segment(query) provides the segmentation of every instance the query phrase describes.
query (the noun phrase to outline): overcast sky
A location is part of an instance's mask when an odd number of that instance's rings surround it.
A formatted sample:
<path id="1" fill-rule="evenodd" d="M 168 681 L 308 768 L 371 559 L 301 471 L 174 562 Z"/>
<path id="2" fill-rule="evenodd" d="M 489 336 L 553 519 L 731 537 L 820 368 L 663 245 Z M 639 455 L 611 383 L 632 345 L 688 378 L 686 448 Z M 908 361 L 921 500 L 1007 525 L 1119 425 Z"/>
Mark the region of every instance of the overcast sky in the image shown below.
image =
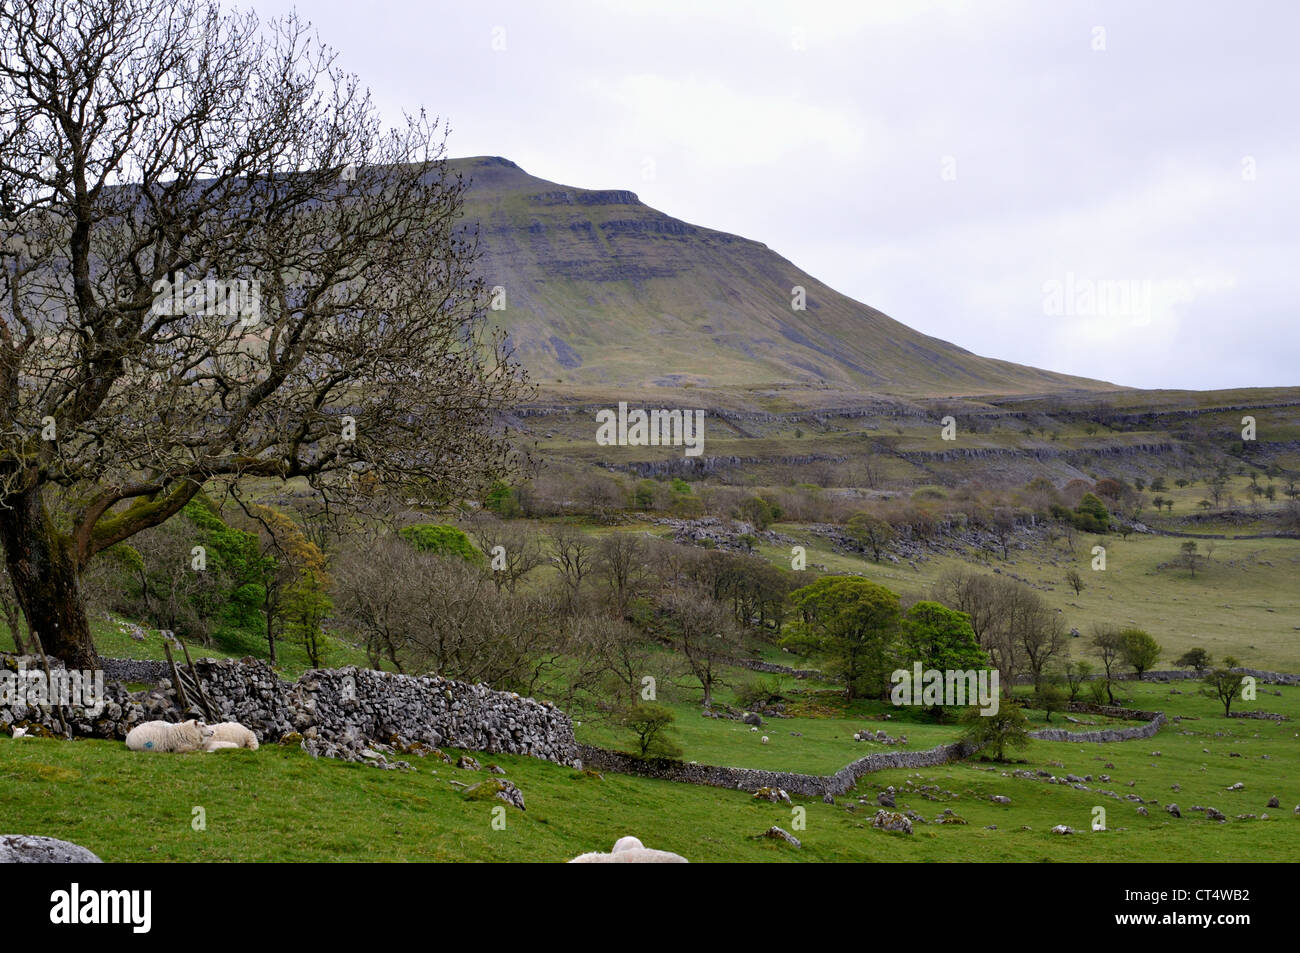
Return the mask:
<path id="1" fill-rule="evenodd" d="M 307 0 L 296 5 L 393 118 L 421 106 L 450 121 L 450 155 L 502 155 L 538 177 L 577 187 L 632 189 L 645 203 L 686 221 L 759 240 L 838 290 L 916 328 L 985 355 L 1137 386 L 1191 388 L 1300 384 L 1296 275 L 1300 273 L 1300 55 L 1300 5 L 1292 0 L 1170 3 L 898 0 L 729 2 L 709 0 L 537 0 L 505 2 Z M 288 0 L 243 0 L 265 17 L 291 9 Z"/>

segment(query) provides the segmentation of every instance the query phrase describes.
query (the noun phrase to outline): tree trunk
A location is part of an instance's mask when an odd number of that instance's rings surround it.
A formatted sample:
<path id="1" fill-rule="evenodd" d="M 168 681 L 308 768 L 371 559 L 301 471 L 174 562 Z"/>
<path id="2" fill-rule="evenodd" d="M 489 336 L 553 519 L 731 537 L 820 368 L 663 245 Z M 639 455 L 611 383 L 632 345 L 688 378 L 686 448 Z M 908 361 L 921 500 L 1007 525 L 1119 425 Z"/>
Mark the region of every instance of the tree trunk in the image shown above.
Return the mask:
<path id="1" fill-rule="evenodd" d="M 6 598 L 0 600 L 0 606 L 3 610 L 6 624 L 11 633 L 17 655 L 25 655 L 27 652 L 20 629 L 20 612 L 16 603 Z"/>
<path id="2" fill-rule="evenodd" d="M 84 602 L 79 585 L 78 572 L 72 539 L 57 532 L 47 512 L 40 489 L 30 489 L 7 497 L 7 508 L 0 507 L 0 539 L 3 543 L 14 592 L 26 618 L 29 631 L 37 635 L 46 652 L 61 660 L 71 669 L 93 670 L 99 668 L 99 658 L 91 636 Z"/>

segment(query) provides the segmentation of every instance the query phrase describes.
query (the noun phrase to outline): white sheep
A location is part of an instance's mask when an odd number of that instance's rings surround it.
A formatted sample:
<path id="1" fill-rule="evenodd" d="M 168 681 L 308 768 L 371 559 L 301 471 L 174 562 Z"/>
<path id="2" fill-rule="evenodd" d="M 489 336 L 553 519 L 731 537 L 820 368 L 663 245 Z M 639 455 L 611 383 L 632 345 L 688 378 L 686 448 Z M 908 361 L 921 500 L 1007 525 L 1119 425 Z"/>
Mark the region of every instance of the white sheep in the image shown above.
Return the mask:
<path id="1" fill-rule="evenodd" d="M 205 745 L 205 749 L 214 751 L 213 744 L 227 742 L 234 747 L 242 747 L 257 751 L 259 744 L 257 738 L 253 731 L 236 722 L 224 722 L 210 726 L 213 732 L 211 740 Z"/>
<path id="2" fill-rule="evenodd" d="M 574 858 L 568 863 L 689 863 L 686 859 L 675 853 L 645 848 L 638 838 L 631 836 L 625 836 L 618 839 L 610 853 L 590 852 Z"/>
<path id="3" fill-rule="evenodd" d="M 768 736 L 762 736 L 761 743 L 765 745 L 769 743 L 770 740 Z"/>
<path id="4" fill-rule="evenodd" d="M 229 741 L 219 741 L 209 740 L 204 746 L 203 751 L 210 753 L 220 750 L 231 749 L 239 749 L 240 745 Z"/>
<path id="5" fill-rule="evenodd" d="M 195 719 L 191 719 L 177 724 L 161 721 L 149 721 L 136 726 L 128 732 L 125 742 L 129 750 L 184 753 L 200 750 L 212 735 L 212 729 Z"/>

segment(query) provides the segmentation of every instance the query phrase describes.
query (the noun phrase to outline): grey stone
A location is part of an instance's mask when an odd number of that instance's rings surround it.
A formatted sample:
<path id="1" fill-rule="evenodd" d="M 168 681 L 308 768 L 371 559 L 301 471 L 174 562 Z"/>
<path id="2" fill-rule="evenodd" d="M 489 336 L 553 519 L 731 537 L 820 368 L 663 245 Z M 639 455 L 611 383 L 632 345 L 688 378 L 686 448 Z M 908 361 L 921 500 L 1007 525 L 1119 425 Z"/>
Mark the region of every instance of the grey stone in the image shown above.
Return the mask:
<path id="1" fill-rule="evenodd" d="M 778 826 L 773 826 L 767 830 L 763 836 L 768 838 L 784 840 L 787 843 L 796 848 L 801 848 L 801 842 L 795 837 Z"/>
<path id="2" fill-rule="evenodd" d="M 102 863 L 99 857 L 87 849 L 71 842 L 39 835 L 9 834 L 0 836 L 0 863 Z"/>
<path id="3" fill-rule="evenodd" d="M 886 811 L 882 809 L 873 817 L 872 828 L 888 831 L 896 831 L 911 835 L 913 831 L 911 820 L 903 814 Z"/>

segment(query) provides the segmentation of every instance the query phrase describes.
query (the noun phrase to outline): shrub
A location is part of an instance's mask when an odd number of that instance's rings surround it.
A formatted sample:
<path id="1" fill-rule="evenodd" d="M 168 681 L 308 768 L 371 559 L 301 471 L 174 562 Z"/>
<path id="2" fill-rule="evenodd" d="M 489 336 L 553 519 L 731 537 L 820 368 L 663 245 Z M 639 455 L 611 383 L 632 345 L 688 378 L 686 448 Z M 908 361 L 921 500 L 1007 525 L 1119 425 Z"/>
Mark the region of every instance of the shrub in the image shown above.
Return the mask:
<path id="1" fill-rule="evenodd" d="M 1176 665 L 1192 668 L 1199 674 L 1209 667 L 1212 661 L 1210 653 L 1205 648 L 1197 647 L 1185 653 L 1176 660 Z"/>
<path id="2" fill-rule="evenodd" d="M 962 736 L 962 741 L 982 747 L 992 747 L 996 754 L 996 761 L 1005 761 L 1005 750 L 1010 747 L 1020 749 L 1027 747 L 1030 743 L 1027 720 L 1022 709 L 1016 705 L 1003 704 L 995 714 L 987 716 L 981 714 L 978 708 L 969 709 L 963 719 L 966 729 Z"/>
<path id="3" fill-rule="evenodd" d="M 486 562 L 483 554 L 476 549 L 462 530 L 451 526 L 435 524 L 417 524 L 403 528 L 399 532 L 400 537 L 422 552 L 428 552 L 436 555 L 460 557 L 470 563 L 480 565 Z"/>
<path id="4" fill-rule="evenodd" d="M 738 514 L 741 518 L 751 523 L 760 531 L 767 529 L 772 523 L 778 521 L 782 514 L 779 506 L 771 503 L 759 496 L 752 496 L 741 501 L 737 508 Z"/>
<path id="5" fill-rule="evenodd" d="M 501 480 L 493 482 L 483 501 L 484 508 L 495 513 L 502 518 L 514 518 L 522 515 L 522 509 L 517 491 Z"/>
<path id="6" fill-rule="evenodd" d="M 642 758 L 679 758 L 683 750 L 667 735 L 675 721 L 675 714 L 664 706 L 652 703 L 641 703 L 625 709 L 618 718 L 620 726 L 630 731 L 635 736 L 636 756 Z"/>
<path id="7" fill-rule="evenodd" d="M 1100 499 L 1092 493 L 1086 493 L 1074 511 L 1073 522 L 1076 527 L 1085 532 L 1092 532 L 1103 533 L 1108 530 L 1110 519 L 1110 514 Z"/>

